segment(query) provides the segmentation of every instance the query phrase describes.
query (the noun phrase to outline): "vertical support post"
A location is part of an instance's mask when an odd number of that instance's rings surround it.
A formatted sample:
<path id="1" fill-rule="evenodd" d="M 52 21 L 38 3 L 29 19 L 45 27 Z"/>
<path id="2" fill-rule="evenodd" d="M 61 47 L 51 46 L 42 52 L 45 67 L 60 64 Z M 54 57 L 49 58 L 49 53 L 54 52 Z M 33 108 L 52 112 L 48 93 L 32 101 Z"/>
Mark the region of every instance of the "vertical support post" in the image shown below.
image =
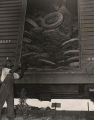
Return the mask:
<path id="1" fill-rule="evenodd" d="M 87 104 L 88 108 L 88 113 L 90 110 L 89 105 L 89 101 Z"/>

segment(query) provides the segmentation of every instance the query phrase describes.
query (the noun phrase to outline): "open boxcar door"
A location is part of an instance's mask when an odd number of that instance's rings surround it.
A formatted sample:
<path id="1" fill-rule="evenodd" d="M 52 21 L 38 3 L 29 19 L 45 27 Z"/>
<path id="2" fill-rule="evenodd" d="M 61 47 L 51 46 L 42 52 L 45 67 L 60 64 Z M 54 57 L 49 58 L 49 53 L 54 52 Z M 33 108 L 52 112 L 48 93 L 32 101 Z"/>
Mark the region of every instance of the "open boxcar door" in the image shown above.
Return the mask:
<path id="1" fill-rule="evenodd" d="M 2 64 L 5 60 L 7 57 L 13 61 L 13 62 L 17 64 L 22 64 L 20 63 L 21 55 L 22 42 L 23 36 L 24 22 L 25 18 L 26 2 L 25 0 L 1 0 L 0 3 L 0 69 L 2 65 Z"/>

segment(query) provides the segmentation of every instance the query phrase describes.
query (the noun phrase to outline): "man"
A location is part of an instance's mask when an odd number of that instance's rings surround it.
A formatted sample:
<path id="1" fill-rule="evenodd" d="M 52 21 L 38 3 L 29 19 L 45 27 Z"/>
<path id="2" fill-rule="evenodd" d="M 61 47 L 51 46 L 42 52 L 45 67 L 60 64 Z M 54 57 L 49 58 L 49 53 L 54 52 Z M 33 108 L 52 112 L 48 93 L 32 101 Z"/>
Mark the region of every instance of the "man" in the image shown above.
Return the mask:
<path id="1" fill-rule="evenodd" d="M 20 77 L 18 73 L 15 73 L 18 71 L 18 67 L 13 65 L 14 64 L 10 61 L 12 60 L 7 59 L 2 68 L 1 79 L 1 81 L 2 85 L 1 83 L 0 94 L 0 120 L 1 120 L 1 111 L 6 100 L 7 104 L 7 109 L 8 115 L 7 113 L 8 120 L 13 120 L 14 118 L 14 98 L 13 87 L 14 79 L 19 79 Z"/>

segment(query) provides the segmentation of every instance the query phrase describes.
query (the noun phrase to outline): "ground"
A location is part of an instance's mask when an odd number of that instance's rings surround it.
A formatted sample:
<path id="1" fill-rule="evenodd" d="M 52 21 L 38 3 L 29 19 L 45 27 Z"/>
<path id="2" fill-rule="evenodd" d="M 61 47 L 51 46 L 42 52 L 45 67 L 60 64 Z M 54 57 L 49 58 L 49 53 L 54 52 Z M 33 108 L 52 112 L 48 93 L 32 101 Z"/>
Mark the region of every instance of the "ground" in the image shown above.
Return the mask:
<path id="1" fill-rule="evenodd" d="M 15 120 L 94 120 L 94 112 L 90 112 L 86 111 L 88 112 L 82 111 L 75 111 L 77 112 L 73 111 L 57 111 L 59 112 L 55 111 L 57 112 L 53 111 L 33 111 L 35 112 L 31 115 L 25 117 L 19 116 L 16 117 Z M 8 120 L 4 115 L 2 119 L 3 120 Z"/>

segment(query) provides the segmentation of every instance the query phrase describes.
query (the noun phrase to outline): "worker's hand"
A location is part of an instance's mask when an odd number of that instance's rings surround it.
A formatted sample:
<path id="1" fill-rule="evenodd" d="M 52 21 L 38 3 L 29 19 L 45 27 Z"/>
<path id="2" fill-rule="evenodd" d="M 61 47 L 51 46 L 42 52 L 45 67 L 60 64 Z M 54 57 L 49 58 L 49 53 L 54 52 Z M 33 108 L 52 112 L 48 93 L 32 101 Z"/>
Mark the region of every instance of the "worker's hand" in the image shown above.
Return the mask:
<path id="1" fill-rule="evenodd" d="M 21 76 L 17 73 L 13 73 L 14 80 L 15 79 L 19 79 L 20 77 Z"/>

